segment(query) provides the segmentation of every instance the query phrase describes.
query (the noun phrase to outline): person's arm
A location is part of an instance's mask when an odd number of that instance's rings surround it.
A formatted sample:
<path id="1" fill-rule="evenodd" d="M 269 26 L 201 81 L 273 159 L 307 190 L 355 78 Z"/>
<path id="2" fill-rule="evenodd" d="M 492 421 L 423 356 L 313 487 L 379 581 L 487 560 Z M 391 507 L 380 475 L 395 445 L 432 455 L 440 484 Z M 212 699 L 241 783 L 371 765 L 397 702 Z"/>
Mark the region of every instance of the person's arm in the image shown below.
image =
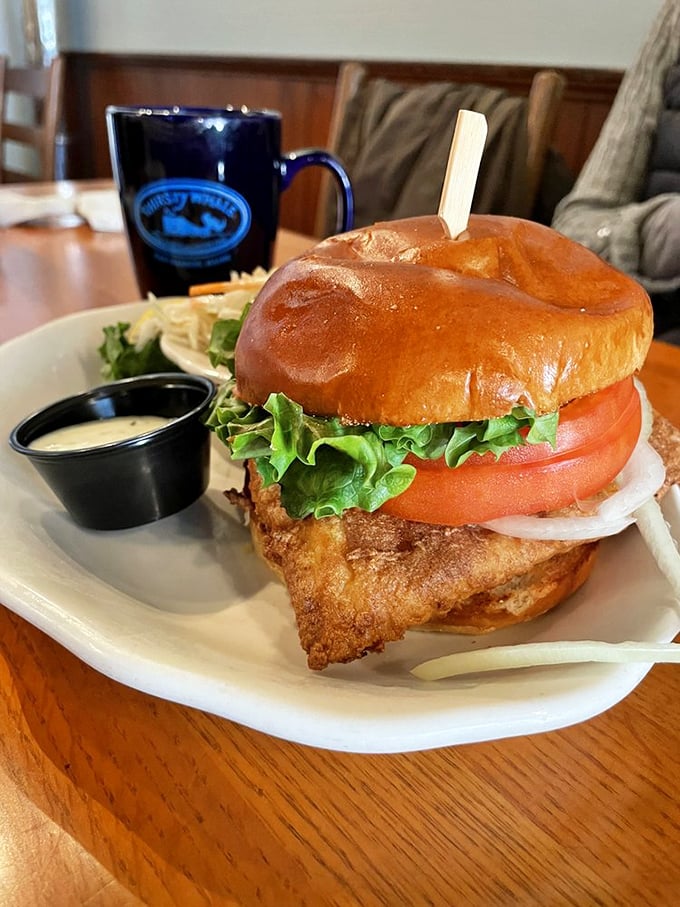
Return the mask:
<path id="1" fill-rule="evenodd" d="M 666 0 L 647 37 L 636 61 L 626 73 L 601 133 L 571 192 L 558 204 L 552 224 L 554 228 L 590 248 L 615 266 L 639 279 L 651 290 L 669 289 L 680 284 L 680 277 L 674 282 L 650 280 L 642 272 L 642 241 L 647 220 L 667 204 L 675 196 L 659 196 L 642 202 L 638 201 L 647 170 L 651 147 L 663 99 L 663 80 L 668 68 L 679 60 L 680 52 L 680 0 Z"/>

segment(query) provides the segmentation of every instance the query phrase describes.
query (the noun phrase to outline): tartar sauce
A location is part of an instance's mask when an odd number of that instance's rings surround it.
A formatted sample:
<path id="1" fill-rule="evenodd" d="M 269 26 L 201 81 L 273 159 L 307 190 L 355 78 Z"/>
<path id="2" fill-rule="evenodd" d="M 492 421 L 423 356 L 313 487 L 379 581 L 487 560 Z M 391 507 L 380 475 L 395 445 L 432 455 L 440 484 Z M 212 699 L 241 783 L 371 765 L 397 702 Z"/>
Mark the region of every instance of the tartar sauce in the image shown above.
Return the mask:
<path id="1" fill-rule="evenodd" d="M 30 443 L 29 448 L 48 451 L 65 451 L 91 448 L 138 436 L 166 424 L 171 420 L 165 417 L 152 415 L 135 415 L 104 418 L 66 426 L 44 434 Z"/>

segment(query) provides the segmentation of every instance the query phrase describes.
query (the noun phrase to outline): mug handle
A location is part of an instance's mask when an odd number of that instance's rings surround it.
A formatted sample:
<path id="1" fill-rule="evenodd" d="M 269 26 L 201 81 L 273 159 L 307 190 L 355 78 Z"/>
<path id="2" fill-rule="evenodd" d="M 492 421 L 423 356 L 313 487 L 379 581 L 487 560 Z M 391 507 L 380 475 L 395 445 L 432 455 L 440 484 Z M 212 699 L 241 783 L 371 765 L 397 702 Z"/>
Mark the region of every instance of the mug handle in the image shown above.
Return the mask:
<path id="1" fill-rule="evenodd" d="M 350 179 L 341 162 L 332 154 L 326 150 L 314 148 L 307 148 L 287 153 L 282 155 L 280 164 L 281 190 L 285 190 L 298 172 L 306 166 L 314 165 L 323 166 L 330 170 L 334 177 L 339 191 L 339 200 L 336 224 L 336 232 L 345 232 L 352 229 L 354 220 L 354 199 Z"/>

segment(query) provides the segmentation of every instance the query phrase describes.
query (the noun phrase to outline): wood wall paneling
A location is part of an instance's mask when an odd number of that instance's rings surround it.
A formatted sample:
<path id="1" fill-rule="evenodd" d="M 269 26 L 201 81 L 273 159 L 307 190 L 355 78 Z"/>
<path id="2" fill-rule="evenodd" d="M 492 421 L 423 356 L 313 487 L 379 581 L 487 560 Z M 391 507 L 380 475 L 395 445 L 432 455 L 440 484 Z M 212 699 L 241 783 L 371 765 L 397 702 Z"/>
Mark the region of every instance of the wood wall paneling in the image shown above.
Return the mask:
<path id="1" fill-rule="evenodd" d="M 178 104 L 216 106 L 229 104 L 276 108 L 283 114 L 283 150 L 326 145 L 339 61 L 181 56 L 102 54 L 67 52 L 65 98 L 62 129 L 63 171 L 67 178 L 93 178 L 110 176 L 111 171 L 104 115 L 108 104 Z M 621 73 L 611 71 L 571 69 L 563 69 L 568 81 L 553 143 L 575 175 L 579 171 L 596 138 L 620 82 Z M 428 81 L 469 81 L 502 86 L 514 93 L 525 94 L 538 67 L 465 64 L 438 64 L 385 61 L 364 61 L 370 74 L 408 83 Z M 320 176 L 316 168 L 299 174 L 281 200 L 281 226 L 312 234 Z"/>

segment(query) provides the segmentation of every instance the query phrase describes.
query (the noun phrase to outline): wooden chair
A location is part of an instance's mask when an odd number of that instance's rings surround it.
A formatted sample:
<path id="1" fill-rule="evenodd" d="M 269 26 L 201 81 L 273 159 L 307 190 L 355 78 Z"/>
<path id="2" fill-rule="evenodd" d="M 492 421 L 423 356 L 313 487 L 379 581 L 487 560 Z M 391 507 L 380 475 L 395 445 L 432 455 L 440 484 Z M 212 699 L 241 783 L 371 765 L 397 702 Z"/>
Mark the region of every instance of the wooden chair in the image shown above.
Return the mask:
<path id="1" fill-rule="evenodd" d="M 5 58 L 0 58 L 0 182 L 50 181 L 55 178 L 55 142 L 62 101 L 64 72 L 63 59 L 57 55 L 48 67 L 11 67 Z M 21 166 L 6 166 L 8 142 L 16 143 L 24 152 L 18 155 Z M 25 157 L 27 166 L 24 170 L 22 157 Z"/>
<path id="2" fill-rule="evenodd" d="M 540 70 L 533 78 L 528 98 L 527 130 L 528 138 L 527 170 L 529 195 L 532 203 L 536 196 L 543 173 L 547 155 L 553 138 L 560 105 L 567 81 L 564 75 L 554 70 Z"/>
<path id="3" fill-rule="evenodd" d="M 526 119 L 527 123 L 526 150 L 525 196 L 528 208 L 532 207 L 538 193 L 548 153 L 554 133 L 561 100 L 566 84 L 566 78 L 555 70 L 541 70 L 534 75 L 526 103 Z M 343 130 L 348 109 L 368 80 L 366 67 L 359 63 L 348 61 L 340 65 L 336 87 L 327 147 L 342 159 L 344 150 L 342 146 Z M 324 173 L 315 218 L 315 231 L 318 236 L 327 235 L 335 204 L 335 197 L 331 186 Z M 349 174 L 352 178 L 352 167 L 346 159 Z M 442 160 L 442 179 L 446 161 Z"/>

